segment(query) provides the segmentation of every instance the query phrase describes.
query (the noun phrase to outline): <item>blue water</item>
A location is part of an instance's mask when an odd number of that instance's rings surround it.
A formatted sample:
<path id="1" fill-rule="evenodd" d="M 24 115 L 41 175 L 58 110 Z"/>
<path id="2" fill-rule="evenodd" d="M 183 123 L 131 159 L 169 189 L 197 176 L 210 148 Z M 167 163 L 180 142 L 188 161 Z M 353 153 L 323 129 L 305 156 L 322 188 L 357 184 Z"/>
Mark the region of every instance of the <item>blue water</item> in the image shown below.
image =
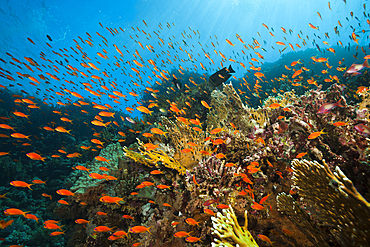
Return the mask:
<path id="1" fill-rule="evenodd" d="M 81 60 L 81 56 L 76 55 L 70 47 L 76 48 L 75 39 L 94 62 L 101 61 L 100 69 L 112 72 L 111 79 L 104 78 L 106 83 L 116 77 L 121 92 L 129 91 L 133 80 L 129 75 L 136 75 L 127 64 L 121 66 L 127 75 L 122 75 L 122 70 L 112 71 L 112 67 L 108 67 L 106 63 L 114 64 L 113 56 L 119 56 L 112 44 L 117 45 L 124 53 L 123 61 L 132 61 L 134 51 L 137 50 L 147 66 L 149 59 L 153 59 L 160 55 L 157 64 L 163 59 L 166 63 L 168 58 L 172 59 L 176 55 L 183 59 L 190 60 L 186 53 L 179 51 L 179 46 L 194 56 L 194 63 L 177 61 L 172 64 L 162 64 L 161 70 L 178 69 L 178 66 L 201 72 L 200 63 L 204 65 L 210 74 L 220 68 L 221 57 L 213 51 L 220 51 L 228 58 L 232 58 L 249 66 L 246 58 L 249 54 L 258 59 L 251 49 L 245 51 L 244 58 L 235 56 L 235 52 L 241 54 L 244 45 L 235 37 L 237 33 L 246 44 L 251 44 L 255 38 L 266 51 L 257 50 L 265 59 L 260 62 L 275 62 L 282 56 L 278 50 L 285 48 L 274 43 L 278 41 L 292 44 L 297 52 L 310 48 L 317 48 L 312 43 L 314 38 L 321 49 L 330 48 L 321 41 L 327 41 L 329 45 L 335 47 L 339 39 L 344 46 L 356 45 L 349 37 L 352 32 L 351 26 L 359 31 L 368 27 L 363 12 L 363 4 L 359 1 L 351 1 L 346 4 L 342 1 L 330 1 L 331 11 L 327 1 L 280 1 L 130 1 L 111 1 L 107 3 L 96 2 L 52 1 L 10 1 L 1 6 L 0 30 L 2 34 L 0 41 L 0 58 L 9 59 L 5 51 L 24 62 L 23 56 L 30 57 L 40 64 L 44 62 L 39 58 L 42 51 L 51 61 L 67 59 L 69 63 L 63 62 L 77 68 L 81 67 L 75 59 L 66 57 L 62 58 L 51 52 L 66 48 L 76 59 Z M 99 101 L 111 104 L 118 109 L 137 103 L 135 99 L 126 93 L 129 101 L 118 105 L 107 97 L 101 97 Z M 39 84 L 40 91 L 48 98 L 49 94 L 43 90 L 54 85 L 59 86 L 63 80 L 73 80 L 77 78 L 65 75 L 57 82 L 50 78 L 51 85 Z M 22 88 L 34 95 L 35 88 L 23 79 Z M 235 64 L 236 77 L 242 77 L 246 71 L 239 64 Z M 154 47 L 155 53 L 144 50 L 138 45 L 137 41 Z M 88 38 L 87 33 L 91 34 L 94 47 L 82 43 L 78 37 L 84 40 Z M 96 52 L 102 52 L 103 47 L 108 52 L 109 60 L 105 60 L 97 56 Z M 99 25 L 99 21 L 105 27 L 119 29 L 119 34 L 113 35 Z M 144 67 L 141 71 L 147 75 L 143 76 L 143 85 L 149 85 L 145 82 L 152 71 Z M 9 71 L 13 74 L 18 70 L 10 65 L 1 64 L 2 68 Z M 368 42 L 367 32 L 360 39 L 360 45 L 364 45 Z M 105 46 L 96 32 L 107 38 L 109 46 Z M 76 91 L 84 96 L 91 96 L 80 86 Z M 303 46 L 297 34 L 306 39 L 307 45 Z M 214 62 L 212 65 L 204 53 L 209 53 Z M 160 41 L 154 31 L 156 31 L 165 44 L 159 47 Z M 138 31 L 137 28 L 151 34 L 151 38 Z M 320 29 L 316 31 L 308 26 L 309 22 Z M 340 37 L 334 33 L 334 26 L 338 26 Z M 174 49 L 168 48 L 168 42 L 174 43 Z M 7 85 L 11 82 L 1 79 L 2 85 Z M 349 15 L 352 10 L 359 21 Z M 56 73 L 44 67 L 43 72 Z M 34 45 L 27 40 L 29 36 L 36 44 Z M 47 102 L 55 104 L 55 100 L 49 98 Z M 230 46 L 225 39 L 229 40 L 236 46 Z M 293 52 L 288 46 L 284 53 Z M 287 34 L 283 33 L 280 27 L 286 28 Z M 50 35 L 53 41 L 49 41 L 45 35 Z M 53 49 L 47 47 L 46 42 L 50 43 Z M 14 90 L 20 90 L 21 88 L 15 85 Z M 302 48 L 295 47 L 298 42 Z M 275 37 L 270 36 L 269 31 L 273 33 Z M 211 42 L 215 44 L 217 48 L 212 47 Z M 52 94 L 56 98 L 62 100 L 57 95 Z M 184 46 L 183 39 L 189 46 Z M 320 12 L 322 19 L 318 16 L 317 12 Z M 331 39 L 325 37 L 326 32 Z M 268 26 L 268 31 L 262 23 Z M 339 27 L 338 20 L 343 27 Z M 148 26 L 143 25 L 144 20 Z"/>

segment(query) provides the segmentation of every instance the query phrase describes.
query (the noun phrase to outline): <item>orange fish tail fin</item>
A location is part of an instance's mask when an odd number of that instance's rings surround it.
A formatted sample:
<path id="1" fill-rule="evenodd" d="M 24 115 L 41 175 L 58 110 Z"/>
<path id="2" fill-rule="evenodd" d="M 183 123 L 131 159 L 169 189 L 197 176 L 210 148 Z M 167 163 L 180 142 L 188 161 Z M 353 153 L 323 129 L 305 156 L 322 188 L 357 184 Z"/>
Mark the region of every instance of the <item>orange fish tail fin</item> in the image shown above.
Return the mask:
<path id="1" fill-rule="evenodd" d="M 27 187 L 31 190 L 32 190 L 30 186 L 35 185 L 33 184 L 29 184 Z"/>
<path id="2" fill-rule="evenodd" d="M 26 217 L 25 215 L 30 212 L 32 211 L 25 211 L 27 212 L 23 212 L 23 216 Z"/>
<path id="3" fill-rule="evenodd" d="M 342 103 L 340 103 L 342 99 L 342 97 L 336 104 L 337 107 L 344 107 L 344 106 L 340 104 Z"/>
<path id="4" fill-rule="evenodd" d="M 369 68 L 370 68 L 370 66 L 367 59 L 366 61 L 365 59 L 365 62 L 363 64 L 364 67 Z"/>
<path id="5" fill-rule="evenodd" d="M 147 229 L 147 230 L 150 234 L 152 233 L 148 230 L 153 227 L 152 226 Z"/>

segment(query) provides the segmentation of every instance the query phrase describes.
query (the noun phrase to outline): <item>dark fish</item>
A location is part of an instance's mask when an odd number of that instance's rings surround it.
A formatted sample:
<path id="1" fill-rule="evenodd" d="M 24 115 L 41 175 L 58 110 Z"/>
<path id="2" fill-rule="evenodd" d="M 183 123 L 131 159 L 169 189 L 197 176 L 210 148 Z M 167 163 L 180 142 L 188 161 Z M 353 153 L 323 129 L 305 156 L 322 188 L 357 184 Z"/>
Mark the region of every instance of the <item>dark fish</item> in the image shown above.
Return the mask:
<path id="1" fill-rule="evenodd" d="M 52 38 L 48 35 L 45 36 L 47 37 L 49 41 L 52 41 Z"/>
<path id="2" fill-rule="evenodd" d="M 228 69 L 225 67 L 217 72 L 210 76 L 209 80 L 208 80 L 210 84 L 216 87 L 222 84 L 222 83 L 227 81 L 231 76 L 230 72 L 231 73 L 235 73 L 235 72 L 230 65 Z"/>

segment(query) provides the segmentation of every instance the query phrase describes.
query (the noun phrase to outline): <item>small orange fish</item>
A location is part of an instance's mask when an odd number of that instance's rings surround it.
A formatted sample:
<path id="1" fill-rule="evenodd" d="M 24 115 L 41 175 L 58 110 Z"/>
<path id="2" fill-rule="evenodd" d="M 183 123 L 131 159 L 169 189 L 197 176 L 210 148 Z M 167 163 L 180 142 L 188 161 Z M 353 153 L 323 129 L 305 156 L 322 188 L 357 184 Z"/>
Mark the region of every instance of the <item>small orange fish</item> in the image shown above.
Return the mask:
<path id="1" fill-rule="evenodd" d="M 150 174 L 155 175 L 163 174 L 163 172 L 158 170 L 154 170 L 150 172 Z"/>
<path id="2" fill-rule="evenodd" d="M 64 196 L 75 196 L 75 193 L 72 192 L 68 190 L 64 189 L 61 189 L 57 191 L 56 190 L 57 194 Z"/>
<path id="3" fill-rule="evenodd" d="M 308 137 L 309 140 L 314 139 L 318 137 L 322 134 L 327 134 L 327 132 L 323 132 L 324 129 L 319 132 L 317 132 L 311 133 Z"/>
<path id="4" fill-rule="evenodd" d="M 24 211 L 14 208 L 8 208 L 10 209 L 6 209 L 4 212 L 4 214 L 8 216 L 11 215 L 23 215 L 23 216 L 28 212 L 22 212 Z"/>
<path id="5" fill-rule="evenodd" d="M 31 190 L 32 190 L 30 186 L 34 185 L 33 184 L 29 184 L 25 182 L 21 181 L 12 181 L 9 183 L 13 186 L 18 187 L 26 187 L 30 189 Z"/>
<path id="6" fill-rule="evenodd" d="M 110 160 L 108 160 L 105 158 L 100 156 L 96 156 L 95 159 L 102 162 L 106 162 L 110 163 Z"/>
<path id="7" fill-rule="evenodd" d="M 199 226 L 199 222 L 196 221 L 192 218 L 188 218 L 185 220 L 187 224 L 192 225 L 192 226 L 195 225 Z"/>
<path id="8" fill-rule="evenodd" d="M 343 126 L 348 125 L 348 122 L 345 122 L 339 121 L 334 123 L 333 124 L 333 125 L 339 127 L 339 126 Z"/>
<path id="9" fill-rule="evenodd" d="M 52 196 L 45 193 L 43 193 L 42 196 L 47 197 L 51 198 L 49 199 L 52 200 Z"/>
<path id="10" fill-rule="evenodd" d="M 178 238 L 187 237 L 185 236 L 190 236 L 190 231 L 189 233 L 184 231 L 178 231 L 180 232 L 176 232 L 174 235 L 174 237 Z"/>
<path id="11" fill-rule="evenodd" d="M 204 211 L 205 213 L 210 215 L 215 216 L 215 214 L 212 210 L 208 209 L 204 209 Z"/>
<path id="12" fill-rule="evenodd" d="M 194 243 L 195 242 L 199 242 L 197 241 L 203 242 L 199 239 L 201 238 L 195 237 L 189 236 L 191 237 L 187 237 L 185 240 L 188 242 Z"/>
<path id="13" fill-rule="evenodd" d="M 63 200 L 58 200 L 58 203 L 66 205 L 70 205 L 69 204 L 67 201 Z"/>
<path id="14" fill-rule="evenodd" d="M 133 233 L 137 233 L 148 232 L 151 234 L 149 230 L 151 227 L 148 228 L 144 226 L 135 226 L 131 228 L 130 227 L 129 232 Z"/>
<path id="15" fill-rule="evenodd" d="M 134 218 L 132 216 L 128 215 L 123 215 L 122 217 L 126 219 L 129 219 L 134 220 Z"/>
<path id="16" fill-rule="evenodd" d="M 151 132 L 155 133 L 156 134 L 163 135 L 167 135 L 165 134 L 169 132 L 163 132 L 161 129 L 157 128 L 151 128 Z"/>
<path id="17" fill-rule="evenodd" d="M 75 223 L 80 224 L 90 224 L 90 221 L 88 221 L 84 219 L 77 219 L 76 218 Z"/>
<path id="18" fill-rule="evenodd" d="M 51 221 L 49 222 L 44 222 L 44 228 L 49 229 L 58 229 L 62 230 L 62 226 L 56 225 L 60 222 L 56 223 L 52 223 Z"/>
<path id="19" fill-rule="evenodd" d="M 307 154 L 309 152 L 303 152 L 305 153 L 300 153 L 295 157 L 297 158 L 301 158 Z"/>
<path id="20" fill-rule="evenodd" d="M 30 136 L 27 136 L 20 133 L 12 133 L 11 136 L 15 138 L 24 139 L 28 139 L 28 141 Z"/>
<path id="21" fill-rule="evenodd" d="M 63 234 L 65 234 L 65 231 L 61 232 L 59 231 L 54 232 L 50 233 L 50 236 L 57 236 Z"/>
<path id="22" fill-rule="evenodd" d="M 212 108 L 203 100 L 202 99 L 201 103 L 205 108 L 210 109 Z"/>
<path id="23" fill-rule="evenodd" d="M 219 159 L 226 158 L 226 155 L 222 153 L 218 153 L 215 157 Z"/>
<path id="24" fill-rule="evenodd" d="M 231 40 L 226 39 L 226 41 L 229 45 L 234 46 L 236 45 L 234 44 L 230 41 Z"/>
<path id="25" fill-rule="evenodd" d="M 160 189 L 168 189 L 172 186 L 162 185 L 157 185 L 156 187 Z"/>
<path id="26" fill-rule="evenodd" d="M 0 228 L 3 229 L 4 229 L 9 226 L 14 222 L 14 220 L 10 220 L 6 222 L 5 220 L 1 220 L 0 223 Z"/>
<path id="27" fill-rule="evenodd" d="M 222 204 L 218 204 L 216 207 L 220 209 L 227 209 L 230 207 L 228 205 Z"/>
<path id="28" fill-rule="evenodd" d="M 113 230 L 115 227 L 110 228 L 106 226 L 99 226 L 95 228 L 94 227 L 94 231 L 99 232 L 104 232 L 113 231 Z"/>
<path id="29" fill-rule="evenodd" d="M 261 234 L 258 234 L 257 237 L 266 242 L 270 244 L 271 246 L 272 244 L 272 243 L 270 239 L 266 236 Z"/>
<path id="30" fill-rule="evenodd" d="M 253 202 L 253 205 L 251 205 L 252 208 L 256 210 L 265 210 L 265 207 L 255 202 Z"/>
<path id="31" fill-rule="evenodd" d="M 150 151 L 155 149 L 158 148 L 159 145 L 155 145 L 151 143 L 148 143 L 144 144 L 144 146 L 146 151 Z"/>
<path id="32" fill-rule="evenodd" d="M 293 234 L 293 232 L 287 229 L 282 229 L 282 232 L 287 235 L 292 236 Z"/>
<path id="33" fill-rule="evenodd" d="M 262 198 L 259 203 L 260 204 L 262 205 L 268 198 L 271 194 L 268 194 L 268 195 Z"/>
<path id="34" fill-rule="evenodd" d="M 32 182 L 35 184 L 46 184 L 46 181 L 38 180 L 33 180 Z"/>

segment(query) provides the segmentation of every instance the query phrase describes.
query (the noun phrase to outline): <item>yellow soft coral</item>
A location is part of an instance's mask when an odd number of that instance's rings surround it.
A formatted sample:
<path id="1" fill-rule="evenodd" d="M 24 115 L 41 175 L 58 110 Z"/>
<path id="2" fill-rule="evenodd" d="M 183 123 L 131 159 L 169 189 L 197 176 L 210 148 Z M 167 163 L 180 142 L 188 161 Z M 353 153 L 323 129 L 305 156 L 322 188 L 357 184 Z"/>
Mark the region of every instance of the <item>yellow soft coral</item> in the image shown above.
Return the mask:
<path id="1" fill-rule="evenodd" d="M 168 168 L 174 169 L 178 171 L 180 175 L 184 175 L 186 172 L 186 168 L 183 166 L 173 158 L 167 155 L 164 151 L 159 149 L 157 150 L 153 150 L 147 151 L 143 143 L 138 140 L 140 154 L 137 153 L 129 150 L 126 148 L 124 148 L 124 154 L 128 157 L 136 161 L 137 162 L 144 164 L 150 167 L 154 166 L 158 166 L 158 162 Z"/>
<path id="2" fill-rule="evenodd" d="M 212 217 L 212 221 L 213 225 L 212 229 L 212 233 L 217 236 L 212 244 L 212 247 L 223 247 L 221 246 L 234 247 L 233 242 L 234 243 L 241 247 L 258 247 L 257 243 L 256 243 L 251 234 L 248 230 L 248 225 L 247 212 L 246 210 L 244 215 L 245 219 L 245 223 L 243 227 L 240 226 L 238 222 L 235 214 L 233 209 L 229 204 L 229 209 L 223 210 L 223 214 L 217 212 L 217 217 Z"/>

